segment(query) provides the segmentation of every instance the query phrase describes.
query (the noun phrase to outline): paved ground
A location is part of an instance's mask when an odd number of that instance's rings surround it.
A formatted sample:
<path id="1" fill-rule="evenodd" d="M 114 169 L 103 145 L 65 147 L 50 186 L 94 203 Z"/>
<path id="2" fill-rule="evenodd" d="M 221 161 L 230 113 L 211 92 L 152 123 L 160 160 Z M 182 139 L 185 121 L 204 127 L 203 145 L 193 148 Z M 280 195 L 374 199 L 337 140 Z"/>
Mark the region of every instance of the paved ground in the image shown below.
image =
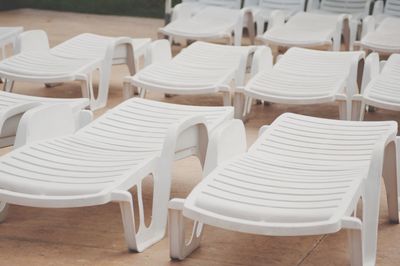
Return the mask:
<path id="1" fill-rule="evenodd" d="M 141 254 L 131 253 L 127 251 L 124 241 L 119 208 L 115 203 L 98 207 L 56 210 L 37 209 L 12 206 L 7 220 L 0 227 L 0 265 L 186 265 L 316 265 L 347 265 L 349 260 L 347 252 L 347 237 L 344 231 L 328 236 L 292 237 L 265 237 L 231 232 L 207 226 L 201 248 L 183 262 L 177 262 L 169 260 L 168 237 Z M 7 12 L 0 12 L 0 26 L 23 26 L 27 29 L 42 29 L 47 30 L 52 46 L 80 33 L 90 32 L 114 36 L 126 35 L 134 37 L 157 37 L 157 28 L 163 24 L 162 20 L 138 18 L 90 15 L 32 10 L 19 10 Z M 275 117 L 284 112 L 294 112 L 309 115 L 331 118 L 338 118 L 338 113 L 336 105 L 310 106 L 297 107 L 273 104 L 269 106 L 256 105 L 246 126 L 249 145 L 255 140 L 258 128 L 273 121 Z M 388 224 L 387 208 L 383 190 L 382 196 L 379 232 L 378 265 L 397 265 L 400 260 L 399 246 L 400 240 L 400 225 Z M 190 158 L 176 163 L 173 175 L 172 197 L 185 197 L 201 178 L 200 166 L 196 159 Z M 15 92 L 34 95 L 43 95 L 53 97 L 80 97 L 80 90 L 78 84 L 71 83 L 50 89 L 43 88 L 41 84 L 27 84 L 17 83 Z M 222 97 L 214 95 L 191 97 L 178 96 L 165 100 L 162 95 L 149 93 L 148 98 L 184 104 L 207 105 L 221 105 Z M 129 73 L 124 67 L 114 67 L 111 85 L 109 105 L 96 113 L 97 116 L 122 101 L 121 92 L 122 78 Z M 379 110 L 366 116 L 367 120 L 400 119 L 397 113 Z M 146 181 L 145 188 L 146 205 L 150 207 L 150 183 Z M 6 153 L 10 149 L 4 149 L 1 153 Z"/>

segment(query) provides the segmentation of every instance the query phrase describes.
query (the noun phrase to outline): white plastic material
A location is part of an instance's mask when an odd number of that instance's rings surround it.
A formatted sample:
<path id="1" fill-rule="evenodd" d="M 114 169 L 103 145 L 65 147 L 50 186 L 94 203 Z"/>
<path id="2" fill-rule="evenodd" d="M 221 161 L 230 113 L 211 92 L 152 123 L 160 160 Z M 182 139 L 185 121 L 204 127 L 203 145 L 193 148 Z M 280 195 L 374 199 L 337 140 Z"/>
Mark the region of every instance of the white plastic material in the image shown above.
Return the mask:
<path id="1" fill-rule="evenodd" d="M 309 117 L 287 113 L 279 117 L 258 139 L 246 153 L 226 162 L 202 180 L 184 201 L 173 199 L 170 203 L 170 221 L 176 221 L 170 223 L 171 258 L 182 259 L 199 245 L 202 225 L 206 224 L 229 230 L 260 235 L 277 236 L 292 236 L 317 235 L 335 233 L 342 229 L 349 229 L 349 244 L 352 265 L 375 265 L 381 179 L 383 175 L 388 194 L 389 216 L 391 221 L 399 223 L 396 158 L 396 145 L 397 123 L 392 121 L 380 122 L 361 122 L 332 120 Z M 192 243 L 185 243 L 183 217 L 194 220 L 196 228 Z M 357 203 L 362 200 L 362 220 L 356 217 Z"/>
<path id="2" fill-rule="evenodd" d="M 164 27 L 160 28 L 158 32 L 170 37 L 171 40 L 177 39 L 196 40 L 208 41 L 213 40 L 219 40 L 224 39 L 227 43 L 239 46 L 241 45 L 243 30 L 244 26 L 249 29 L 249 36 L 252 42 L 254 42 L 254 29 L 252 10 L 247 8 L 240 9 L 242 10 L 211 5 L 207 5 L 199 11 L 193 16 L 183 16 L 179 17 Z M 246 22 L 247 26 L 243 24 Z"/>
<path id="3" fill-rule="evenodd" d="M 351 116 L 351 97 L 359 92 L 358 81 L 358 76 L 359 64 L 364 58 L 364 52 L 360 51 L 354 52 L 335 52 L 311 50 L 302 48 L 290 48 L 272 68 L 265 68 L 249 81 L 244 90 L 246 96 L 253 99 L 257 99 L 275 103 L 303 105 L 327 103 L 337 101 L 339 104 L 340 118 L 350 120 Z M 251 105 L 251 101 L 246 101 L 247 106 L 243 109 L 249 112 Z"/>
<path id="4" fill-rule="evenodd" d="M 195 155 L 199 157 L 204 168 L 209 172 L 216 166 L 205 164 L 209 135 L 212 139 L 219 136 L 212 133 L 221 125 L 226 125 L 222 128 L 241 128 L 236 125 L 229 126 L 233 116 L 232 107 L 200 107 L 169 104 L 134 98 L 119 105 L 79 131 L 65 136 L 41 141 L 34 140 L 0 158 L 0 202 L 25 206 L 51 208 L 64 208 L 100 205 L 110 202 L 118 202 L 121 208 L 125 237 L 130 250 L 142 251 L 164 237 L 167 218 L 167 207 L 169 198 L 171 181 L 171 167 L 173 160 Z M 151 225 L 147 227 L 144 222 L 142 191 L 142 179 L 152 174 L 154 182 L 152 217 Z M 135 186 L 137 187 L 139 211 L 139 228 L 135 225 L 132 196 L 128 191 Z M 226 144 L 240 143 L 245 140 L 231 138 L 232 142 Z M 63 109 L 61 116 L 68 117 L 67 110 Z M 36 120 L 34 113 L 28 121 Z M 225 150 L 230 147 L 221 147 Z"/>
<path id="5" fill-rule="evenodd" d="M 252 1 L 245 1 L 245 6 L 251 6 L 253 12 L 253 16 L 256 22 L 257 28 L 257 36 L 261 36 L 264 32 L 265 23 L 268 23 L 268 28 L 270 28 L 272 21 L 269 21 L 272 19 L 271 15 L 273 11 L 278 10 L 282 11 L 284 15 L 284 19 L 287 20 L 296 13 L 299 12 L 304 11 L 305 5 L 305 0 L 283 0 L 279 1 L 271 0 L 260 0 L 255 3 L 249 3 Z"/>
<path id="6" fill-rule="evenodd" d="M 355 115 L 354 119 L 358 119 L 363 120 L 366 105 L 396 111 L 400 111 L 400 54 L 395 54 L 391 55 L 385 64 L 381 72 L 379 72 L 380 67 L 379 56 L 375 53 L 373 53 L 368 56 L 364 73 L 365 78 L 364 89 L 362 95 L 355 95 L 353 98 L 355 107 L 353 107 Z"/>
<path id="7" fill-rule="evenodd" d="M 285 17 L 283 12 L 275 12 L 274 19 L 271 20 L 272 26 L 266 31 L 264 35 L 257 37 L 262 41 L 270 45 L 289 47 L 305 47 L 312 48 L 327 45 L 331 46 L 332 50 L 339 51 L 341 44 L 341 37 L 345 23 L 344 23 L 348 16 L 344 14 L 329 14 L 307 13 L 301 12 L 291 17 L 287 23 L 283 23 Z"/>
<path id="8" fill-rule="evenodd" d="M 88 107 L 89 103 L 88 99 L 62 99 L 39 97 L 30 96 L 11 93 L 0 91 L 0 147 L 3 147 L 13 145 L 21 117 L 24 113 L 41 105 L 63 104 L 67 104 L 73 113 L 76 114 L 76 128 L 83 126 L 86 122 L 83 121 L 85 115 L 82 112 L 82 118 L 80 114 L 84 108 Z M 45 121 L 46 123 L 51 124 L 49 121 Z M 42 128 L 45 131 L 50 129 Z M 25 134 L 21 132 L 20 134 Z"/>
<path id="9" fill-rule="evenodd" d="M 19 34 L 23 31 L 23 27 L 0 27 L 0 59 L 3 59 L 7 57 L 6 54 L 6 46 L 10 44 L 12 45 L 15 50 L 16 41 Z"/>
<path id="10" fill-rule="evenodd" d="M 400 53 L 400 17 L 388 17 L 382 20 L 375 30 L 375 21 L 370 16 L 369 20 L 365 21 L 363 30 L 365 35 L 361 40 L 361 47 L 365 50 L 369 50 L 377 52 L 389 54 L 396 53 Z M 373 25 L 368 25 L 368 23 L 371 24 Z"/>
<path id="11" fill-rule="evenodd" d="M 203 94 L 222 92 L 224 96 L 224 105 L 231 105 L 231 94 L 235 93 L 235 88 L 242 88 L 245 83 L 245 77 L 247 65 L 251 54 L 258 49 L 269 49 L 264 47 L 247 46 L 243 47 L 228 46 L 201 42 L 196 42 L 183 50 L 171 60 L 156 60 L 150 65 L 140 71 L 134 76 L 125 78 L 125 91 L 131 91 L 133 86 L 140 87 L 142 91 L 153 91 L 170 94 L 186 95 Z M 166 40 L 154 42 L 152 47 L 156 48 L 151 54 L 170 54 L 170 48 L 166 45 L 155 45 L 156 43 L 165 44 Z M 162 48 L 167 51 L 161 51 L 157 48 Z M 128 97 L 132 93 L 126 93 Z M 152 58 L 158 56 L 148 56 Z"/>
<path id="12" fill-rule="evenodd" d="M 377 25 L 386 18 L 391 17 L 400 17 L 400 1 L 398 0 L 389 0 L 381 1 L 383 0 L 378 0 L 374 2 L 373 14 L 372 12 L 372 14 L 376 21 Z"/>
<path id="13" fill-rule="evenodd" d="M 22 42 L 17 45 L 23 52 L 0 62 L 0 77 L 6 78 L 5 87 L 5 91 L 11 91 L 14 81 L 40 82 L 41 83 L 51 84 L 76 80 L 81 82 L 82 92 L 83 96 L 89 98 L 91 102 L 90 107 L 94 110 L 105 106 L 107 101 L 111 66 L 114 64 L 127 64 L 131 73 L 135 74 L 135 57 L 143 55 L 150 39 L 133 39 L 126 37 L 117 37 L 119 38 L 101 36 L 87 33 L 79 35 L 58 45 L 52 49 L 48 49 L 47 37 L 43 31 L 34 31 L 22 33 L 19 39 Z M 94 95 L 92 76 L 97 69 L 100 74 L 98 97 Z"/>

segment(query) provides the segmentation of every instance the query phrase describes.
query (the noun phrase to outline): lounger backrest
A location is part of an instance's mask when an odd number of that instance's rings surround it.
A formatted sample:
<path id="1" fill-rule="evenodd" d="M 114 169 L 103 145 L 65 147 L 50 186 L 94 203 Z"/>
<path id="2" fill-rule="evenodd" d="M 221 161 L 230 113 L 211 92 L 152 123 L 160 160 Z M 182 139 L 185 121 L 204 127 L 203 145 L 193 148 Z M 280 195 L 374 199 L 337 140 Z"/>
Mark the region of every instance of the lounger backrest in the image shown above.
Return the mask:
<path id="1" fill-rule="evenodd" d="M 366 8 L 369 8 L 369 5 L 370 1 L 368 0 L 322 0 L 321 3 L 320 9 L 326 11 L 337 13 L 344 13 L 348 14 L 357 13 L 362 13 L 366 11 Z"/>
<path id="2" fill-rule="evenodd" d="M 400 0 L 386 0 L 385 8 L 384 9 L 384 13 L 387 15 L 396 16 L 400 17 Z"/>
<path id="3" fill-rule="evenodd" d="M 386 141 L 390 139 L 394 140 L 397 132 L 397 123 L 393 121 L 371 122 L 361 122 L 323 119 L 294 114 L 286 113 L 275 120 L 259 138 L 255 144 L 250 148 L 249 153 L 254 155 L 258 158 L 264 158 L 267 160 L 287 163 L 288 167 L 293 167 L 293 173 L 300 176 L 302 172 L 295 168 L 295 164 L 308 164 L 311 169 L 323 169 L 327 170 L 335 168 L 348 169 L 369 163 L 373 152 L 377 144 L 386 145 Z"/>
<path id="4" fill-rule="evenodd" d="M 41 30 L 30 30 L 32 31 L 27 31 L 20 34 L 17 39 L 16 44 L 16 51 L 19 52 L 37 51 L 40 50 L 48 50 L 49 48 L 49 43 L 47 35 L 45 31 Z"/>
<path id="5" fill-rule="evenodd" d="M 300 11 L 304 10 L 305 1 L 303 0 L 282 0 L 278 1 L 274 0 L 260 0 L 259 3 L 259 7 L 271 10 L 293 10 Z"/>
<path id="6" fill-rule="evenodd" d="M 199 0 L 199 4 L 200 3 L 207 5 L 210 5 L 224 7 L 238 9 L 242 8 L 241 7 L 241 0 Z"/>

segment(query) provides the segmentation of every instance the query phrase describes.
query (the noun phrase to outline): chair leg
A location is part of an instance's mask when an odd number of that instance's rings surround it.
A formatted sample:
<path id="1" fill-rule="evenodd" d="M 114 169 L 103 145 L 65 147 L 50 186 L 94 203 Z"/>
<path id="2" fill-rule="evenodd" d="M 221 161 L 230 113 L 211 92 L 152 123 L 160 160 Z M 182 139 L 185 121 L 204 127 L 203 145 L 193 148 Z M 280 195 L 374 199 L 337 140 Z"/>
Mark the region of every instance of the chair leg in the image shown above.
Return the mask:
<path id="1" fill-rule="evenodd" d="M 7 92 L 12 92 L 14 84 L 14 81 L 13 80 L 5 79 L 4 81 L 3 90 Z"/>
<path id="2" fill-rule="evenodd" d="M 232 101 L 230 92 L 225 92 L 221 93 L 223 94 L 223 105 L 226 106 L 230 106 L 232 105 Z"/>
<path id="3" fill-rule="evenodd" d="M 339 119 L 342 120 L 350 120 L 351 118 L 351 112 L 350 114 L 352 107 L 351 109 L 351 104 L 353 104 L 349 101 L 339 101 Z"/>
<path id="4" fill-rule="evenodd" d="M 195 221 L 193 226 L 192 235 L 189 241 L 186 244 L 185 237 L 185 231 L 184 218 L 182 214 L 183 205 L 183 201 L 176 202 L 179 200 L 175 199 L 170 202 L 173 203 L 174 207 L 169 209 L 169 228 L 170 250 L 170 258 L 175 259 L 182 260 L 189 255 L 196 249 L 200 246 L 203 230 L 203 224 Z"/>
<path id="5" fill-rule="evenodd" d="M 386 190 L 389 218 L 392 223 L 399 223 L 398 194 L 398 175 L 397 158 L 397 154 L 396 143 L 393 141 L 386 146 L 385 152 L 383 170 L 383 177 Z"/>
<path id="6" fill-rule="evenodd" d="M 122 216 L 125 238 L 129 250 L 139 252 L 141 252 L 159 241 L 164 237 L 166 229 L 168 209 L 168 203 L 170 192 L 170 186 L 163 186 L 166 180 L 161 183 L 155 174 L 154 177 L 153 205 L 152 210 L 151 222 L 148 227 L 145 225 L 143 200 L 141 183 L 137 184 L 138 201 L 139 225 L 138 231 L 136 228 L 134 216 L 134 207 L 132 197 L 129 192 L 125 191 L 126 196 L 125 196 L 124 200 L 118 200 L 120 207 Z M 166 177 L 160 177 L 166 179 Z"/>
<path id="7" fill-rule="evenodd" d="M 126 100 L 133 97 L 135 93 L 135 88 L 131 83 L 130 81 L 124 81 L 123 84 L 123 90 L 122 95 L 123 93 L 123 99 Z"/>
<path id="8" fill-rule="evenodd" d="M 363 259 L 363 265 L 375 265 L 376 260 L 377 242 L 378 227 L 379 217 L 380 193 L 381 179 L 379 174 L 372 182 L 367 182 L 365 185 L 365 195 L 363 198 L 363 224 L 362 233 Z"/>
<path id="9" fill-rule="evenodd" d="M 352 109 L 351 120 L 354 121 L 362 121 L 364 116 L 365 108 L 365 106 L 361 100 L 354 100 L 352 103 Z"/>
<path id="10" fill-rule="evenodd" d="M 4 221 L 6 219 L 8 212 L 9 206 L 8 204 L 4 202 L 0 202 L 0 223 Z"/>
<path id="11" fill-rule="evenodd" d="M 348 237 L 348 241 L 350 249 L 351 266 L 363 266 L 362 236 L 361 230 L 355 229 L 350 229 L 348 230 L 347 231 Z"/>
<path id="12" fill-rule="evenodd" d="M 234 106 L 234 118 L 238 119 L 242 119 L 244 118 L 245 110 L 246 106 L 245 105 L 247 99 L 243 93 L 240 93 L 238 92 L 234 94 L 233 104 Z"/>

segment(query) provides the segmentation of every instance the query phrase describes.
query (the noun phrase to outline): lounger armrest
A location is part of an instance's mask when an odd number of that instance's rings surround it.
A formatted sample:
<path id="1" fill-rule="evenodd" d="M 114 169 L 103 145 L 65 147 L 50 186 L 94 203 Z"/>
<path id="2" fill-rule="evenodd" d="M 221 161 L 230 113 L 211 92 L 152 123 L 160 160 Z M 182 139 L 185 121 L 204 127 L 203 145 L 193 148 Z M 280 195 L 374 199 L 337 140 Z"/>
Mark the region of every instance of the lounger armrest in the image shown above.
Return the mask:
<path id="1" fill-rule="evenodd" d="M 265 125 L 263 126 L 259 129 L 258 136 L 259 138 L 263 133 L 264 135 L 264 132 L 271 126 L 269 125 Z"/>
<path id="2" fill-rule="evenodd" d="M 384 1 L 380 0 L 379 0 L 375 2 L 374 3 L 372 14 L 374 16 L 381 14 L 383 14 L 384 10 Z"/>
<path id="3" fill-rule="evenodd" d="M 276 10 L 272 12 L 271 13 L 270 19 L 268 25 L 268 30 L 278 26 L 280 26 L 284 25 L 285 21 L 285 13 L 279 10 Z"/>
<path id="4" fill-rule="evenodd" d="M 162 158 L 160 168 L 161 169 L 170 171 L 171 164 L 174 160 L 176 152 L 190 148 L 196 150 L 196 154 L 200 159 L 200 160 L 204 166 L 205 157 L 207 151 L 208 137 L 208 130 L 206 125 L 206 121 L 205 117 L 201 116 L 192 116 L 187 118 L 173 124 L 168 128 L 165 140 L 163 145 L 161 157 Z"/>
<path id="5" fill-rule="evenodd" d="M 270 48 L 265 46 L 259 46 L 254 54 L 252 63 L 251 68 L 251 77 L 253 77 L 259 72 L 264 70 L 268 70 L 272 69 L 273 65 L 273 57 L 272 52 Z"/>
<path id="6" fill-rule="evenodd" d="M 368 33 L 373 32 L 375 29 L 376 24 L 375 19 L 375 18 L 371 16 L 367 16 L 363 21 L 362 26 L 362 33 L 361 38 L 365 37 Z"/>
<path id="7" fill-rule="evenodd" d="M 75 132 L 77 128 L 76 117 L 70 105 L 68 104 L 45 104 L 43 105 L 25 112 L 20 121 L 17 131 L 14 148 L 18 148 L 28 143 L 40 140 L 71 134 Z"/>
<path id="8" fill-rule="evenodd" d="M 228 121 L 221 125 L 217 128 L 211 133 L 209 142 L 208 144 L 206 160 L 203 173 L 203 176 L 206 176 L 212 171 L 219 165 L 224 162 L 234 157 L 243 153 L 247 150 L 246 134 L 244 126 L 242 121 L 238 119 Z"/>
<path id="9" fill-rule="evenodd" d="M 372 54 L 368 55 L 365 61 L 364 69 L 361 87 L 361 94 L 364 94 L 365 90 L 370 82 L 378 76 L 380 72 L 380 67 L 379 54 L 377 53 L 370 53 Z"/>
<path id="10" fill-rule="evenodd" d="M 319 9 L 320 5 L 320 1 L 318 0 L 308 0 L 307 2 L 306 11 L 309 12 L 315 9 Z"/>
<path id="11" fill-rule="evenodd" d="M 171 209 L 180 211 L 183 210 L 185 199 L 178 198 L 174 198 L 170 200 L 168 204 L 168 208 Z"/>

